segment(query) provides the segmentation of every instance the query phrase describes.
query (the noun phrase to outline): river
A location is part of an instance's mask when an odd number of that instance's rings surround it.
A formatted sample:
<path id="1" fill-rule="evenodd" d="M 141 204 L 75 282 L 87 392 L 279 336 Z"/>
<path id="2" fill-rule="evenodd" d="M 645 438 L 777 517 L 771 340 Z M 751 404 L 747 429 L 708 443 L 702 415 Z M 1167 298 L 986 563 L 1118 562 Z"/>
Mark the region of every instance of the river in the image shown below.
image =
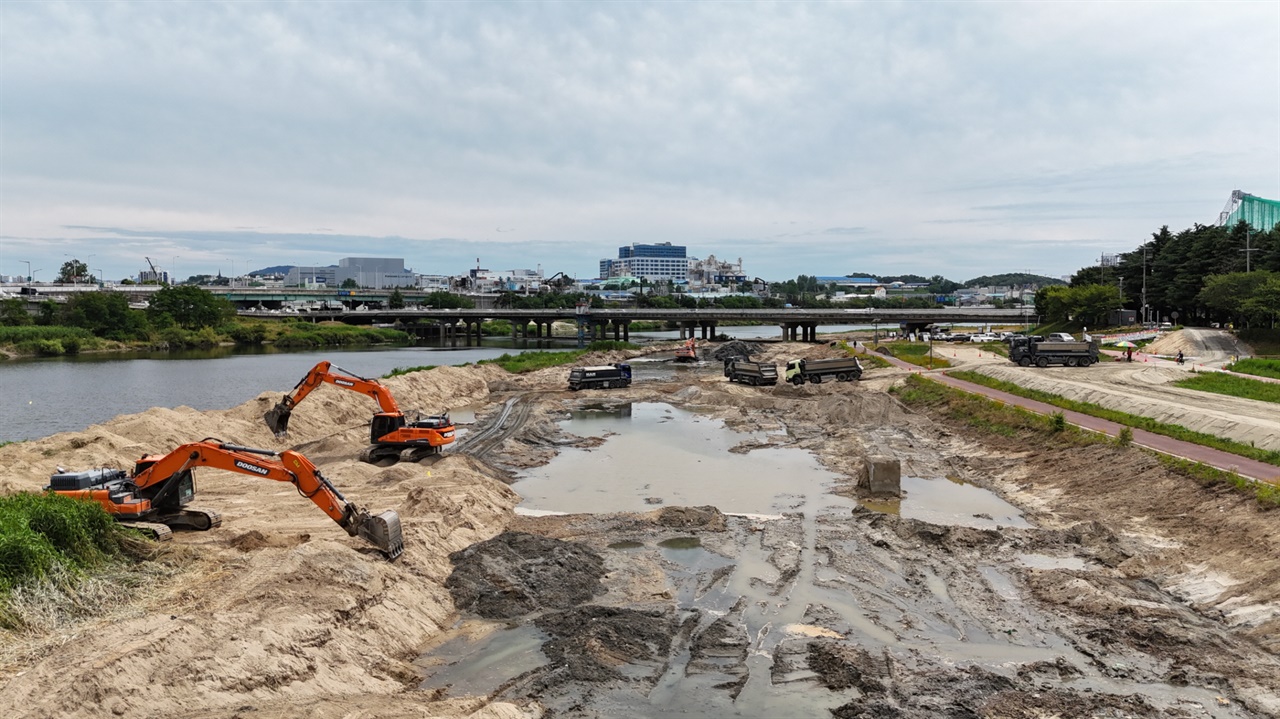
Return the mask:
<path id="1" fill-rule="evenodd" d="M 139 413 L 153 407 L 189 406 L 198 410 L 228 409 L 268 391 L 288 392 L 317 361 L 327 360 L 355 375 L 378 378 L 397 368 L 430 365 L 458 365 L 529 350 L 507 338 L 486 338 L 479 348 L 408 347 L 365 349 L 328 349 L 282 352 L 269 349 L 222 348 L 204 351 L 133 354 L 108 353 L 0 362 L 0 442 L 27 440 L 85 428 L 123 414 Z M 780 328 L 771 326 L 720 326 L 717 331 L 736 339 L 780 339 Z M 678 340 L 678 331 L 630 333 L 633 343 Z M 871 324 L 820 327 L 822 333 L 872 330 Z M 570 349 L 576 346 L 573 339 L 558 339 L 550 349 Z"/>
<path id="2" fill-rule="evenodd" d="M 327 349 L 299 352 L 223 348 L 205 351 L 135 354 L 87 354 L 82 356 L 0 362 L 0 443 L 38 438 L 61 432 L 77 431 L 120 415 L 141 412 L 153 407 L 187 406 L 200 410 L 228 409 L 269 390 L 287 394 L 317 361 L 328 360 L 352 374 L 377 379 L 397 368 L 464 364 L 527 350 L 513 347 L 511 340 L 486 341 L 481 347 L 457 348 L 409 347 L 358 349 Z M 572 349 L 571 342 L 553 348 Z"/>

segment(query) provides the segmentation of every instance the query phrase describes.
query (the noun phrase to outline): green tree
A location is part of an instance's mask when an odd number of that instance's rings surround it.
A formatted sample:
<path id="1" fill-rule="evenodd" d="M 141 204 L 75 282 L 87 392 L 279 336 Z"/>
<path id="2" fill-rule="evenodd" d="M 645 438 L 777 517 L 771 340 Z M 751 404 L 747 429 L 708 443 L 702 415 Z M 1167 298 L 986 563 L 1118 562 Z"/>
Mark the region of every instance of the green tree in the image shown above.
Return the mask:
<path id="1" fill-rule="evenodd" d="M 406 306 L 405 298 L 398 288 L 390 294 L 388 301 L 388 307 L 391 309 L 402 309 Z"/>
<path id="2" fill-rule="evenodd" d="M 92 281 L 92 277 L 88 275 L 88 268 L 86 264 L 75 259 L 72 259 L 62 265 L 57 278 L 57 282 L 67 284 L 88 281 Z"/>
<path id="3" fill-rule="evenodd" d="M 352 278 L 347 278 L 341 283 L 340 288 L 343 289 L 357 289 L 360 287 L 356 280 Z"/>
<path id="4" fill-rule="evenodd" d="M 443 291 L 438 291 L 427 294 L 422 301 L 423 306 L 440 309 L 469 309 L 474 308 L 474 302 L 463 296 Z"/>
<path id="5" fill-rule="evenodd" d="M 58 317 L 59 324 L 87 329 L 96 336 L 121 341 L 147 338 L 150 330 L 146 315 L 142 311 L 130 309 L 126 295 L 114 292 L 86 292 L 74 297 L 62 307 Z"/>
<path id="6" fill-rule="evenodd" d="M 22 326 L 34 324 L 35 320 L 26 308 L 25 303 L 22 299 L 15 298 L 0 301 L 0 326 Z"/>
<path id="7" fill-rule="evenodd" d="M 154 325 L 161 327 L 174 323 L 185 329 L 197 329 L 216 326 L 234 315 L 234 308 L 229 301 L 215 296 L 209 292 L 193 285 L 167 286 L 153 293 L 147 313 Z"/>

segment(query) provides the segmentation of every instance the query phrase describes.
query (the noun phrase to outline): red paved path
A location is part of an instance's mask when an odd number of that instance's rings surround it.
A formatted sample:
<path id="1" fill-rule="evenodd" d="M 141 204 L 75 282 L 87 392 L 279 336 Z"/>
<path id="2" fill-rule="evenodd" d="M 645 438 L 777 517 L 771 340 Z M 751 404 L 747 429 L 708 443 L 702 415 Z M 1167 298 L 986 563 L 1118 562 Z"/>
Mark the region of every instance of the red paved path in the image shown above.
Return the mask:
<path id="1" fill-rule="evenodd" d="M 1131 428 L 1134 443 L 1162 453 L 1191 460 L 1226 471 L 1234 471 L 1242 476 L 1280 485 L 1280 467 L 1208 447 L 1149 432 L 1138 428 Z M 892 357 L 880 356 L 896 366 L 920 372 L 930 378 L 957 389 L 982 396 L 1047 416 L 1060 411 L 1068 422 L 1085 429 L 1096 431 L 1113 437 L 1118 435 L 1123 425 L 1107 420 L 1068 410 L 948 376 L 939 370 L 931 372 Z"/>

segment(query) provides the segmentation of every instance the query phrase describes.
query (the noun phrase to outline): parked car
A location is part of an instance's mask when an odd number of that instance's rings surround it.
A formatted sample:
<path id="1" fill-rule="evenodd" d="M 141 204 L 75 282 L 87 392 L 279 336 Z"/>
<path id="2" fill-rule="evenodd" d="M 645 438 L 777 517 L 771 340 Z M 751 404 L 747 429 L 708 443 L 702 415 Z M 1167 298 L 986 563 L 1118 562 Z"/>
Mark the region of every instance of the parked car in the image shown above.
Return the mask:
<path id="1" fill-rule="evenodd" d="M 958 333 L 950 335 L 949 341 L 954 342 L 967 342 L 970 338 L 970 334 Z"/>
<path id="2" fill-rule="evenodd" d="M 1072 335 L 1068 333 L 1057 332 L 1055 333 L 1050 333 L 1046 339 L 1051 342 L 1073 342 L 1077 339 Z"/>
<path id="3" fill-rule="evenodd" d="M 971 336 L 969 341 L 973 343 L 998 342 L 1000 339 L 997 335 L 991 334 L 981 333 L 979 334 L 975 334 Z"/>

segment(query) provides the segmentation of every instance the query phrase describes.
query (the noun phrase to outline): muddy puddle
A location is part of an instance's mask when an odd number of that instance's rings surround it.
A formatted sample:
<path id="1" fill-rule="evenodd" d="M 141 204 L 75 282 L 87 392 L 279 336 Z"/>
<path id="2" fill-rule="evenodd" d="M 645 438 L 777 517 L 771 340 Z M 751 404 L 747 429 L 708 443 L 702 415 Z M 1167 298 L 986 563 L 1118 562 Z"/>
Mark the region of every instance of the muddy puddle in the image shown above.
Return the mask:
<path id="1" fill-rule="evenodd" d="M 574 411 L 563 427 L 574 435 L 606 438 L 605 443 L 591 449 L 567 449 L 546 466 L 527 471 L 512 487 L 523 497 L 521 509 L 570 513 L 597 513 L 652 510 L 657 506 L 714 506 L 728 514 L 776 514 L 794 509 L 806 496 L 821 496 L 840 477 L 822 468 L 811 453 L 795 449 L 757 449 L 745 454 L 730 451 L 743 442 L 762 439 L 764 435 L 742 434 L 727 430 L 720 420 L 660 403 L 626 403 L 589 406 Z M 851 501 L 831 497 L 831 501 L 852 507 Z"/>
<path id="2" fill-rule="evenodd" d="M 526 471 L 514 484 L 526 515 L 569 514 L 543 518 L 574 541 L 507 533 L 455 555 L 451 590 L 465 617 L 489 604 L 488 622 L 469 617 L 420 658 L 428 687 L 449 696 L 482 695 L 509 700 L 535 700 L 556 716 L 593 717 L 904 717 L 989 715 L 977 709 L 995 701 L 1009 716 L 1253 716 L 1168 662 L 1116 637 L 1082 628 L 1036 599 L 1071 603 L 1095 581 L 1114 548 L 1085 532 L 1039 531 L 1013 506 L 985 489 L 956 479 L 905 477 L 901 500 L 862 503 L 830 492 L 843 478 L 825 469 L 805 450 L 776 448 L 740 450 L 763 436 L 731 432 L 717 419 L 661 403 L 579 405 L 562 425 L 568 433 L 605 439 L 591 449 L 568 449 L 544 467 Z M 1138 583 L 1121 591 L 1134 606 L 1156 606 L 1163 600 Z M 700 508 L 696 522 L 684 508 Z"/>

